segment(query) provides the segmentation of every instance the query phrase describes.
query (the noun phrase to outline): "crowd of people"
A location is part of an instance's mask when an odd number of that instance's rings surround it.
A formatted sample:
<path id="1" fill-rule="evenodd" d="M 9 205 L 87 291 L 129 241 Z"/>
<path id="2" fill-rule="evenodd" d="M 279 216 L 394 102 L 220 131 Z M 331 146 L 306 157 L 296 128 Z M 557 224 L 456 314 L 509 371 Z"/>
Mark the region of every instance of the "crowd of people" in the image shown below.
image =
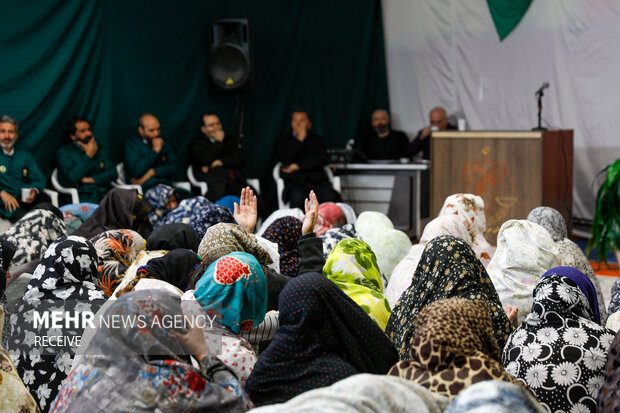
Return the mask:
<path id="1" fill-rule="evenodd" d="M 320 202 L 313 190 L 304 201 L 304 210 L 293 208 L 274 211 L 257 230 L 258 199 L 247 186 L 230 209 L 199 196 L 171 202 L 176 189 L 157 183 L 155 196 L 145 199 L 134 190 L 112 189 L 78 226 L 69 224 L 78 218 L 49 207 L 32 209 L 0 237 L 3 320 L 0 381 L 0 410 L 24 412 L 143 411 L 343 411 L 468 411 L 472 406 L 531 412 L 610 412 L 618 409 L 618 373 L 620 283 L 615 284 L 611 303 L 606 307 L 596 276 L 579 247 L 568 239 L 562 214 L 548 207 L 535 208 L 525 220 L 510 220 L 501 225 L 496 248 L 485 241 L 484 201 L 474 194 L 456 194 L 447 198 L 439 215 L 426 226 L 419 243 L 414 245 L 385 215 L 367 210 L 358 216 L 344 203 Z M 95 320 L 124 317 L 135 321 L 118 325 L 41 325 L 41 314 L 60 305 L 67 311 L 93 312 Z M 40 343 L 41 337 L 80 337 L 80 343 L 57 347 Z M 161 323 L 167 318 L 184 320 L 181 325 Z M 212 320 L 201 325 L 190 320 Z"/>
<path id="2" fill-rule="evenodd" d="M 610 303 L 605 303 L 599 282 L 582 250 L 569 238 L 562 214 L 549 207 L 534 208 L 526 219 L 512 219 L 501 225 L 495 247 L 485 239 L 486 223 L 483 199 L 473 194 L 454 194 L 446 199 L 438 216 L 428 223 L 416 245 L 383 214 L 369 210 L 357 215 L 320 176 L 325 161 L 309 148 L 325 148 L 321 138 L 309 132 L 312 121 L 305 110 L 293 112 L 291 134 L 281 137 L 278 147 L 283 176 L 289 174 L 287 194 L 291 208 L 276 210 L 257 228 L 260 201 L 250 186 L 244 186 L 243 156 L 235 139 L 224 133 L 216 113 L 203 115 L 202 137 L 192 141 L 194 172 L 210 186 L 207 198 L 187 193 L 164 179 L 167 171 L 178 168 L 178 159 L 160 137 L 158 119 L 149 113 L 139 117 L 138 137 L 128 141 L 126 170 L 132 182 L 145 188 L 144 197 L 134 190 L 101 188 L 115 178 L 116 169 L 96 143 L 88 121 L 81 117 L 70 121 L 67 144 L 59 150 L 58 169 L 88 203 L 57 208 L 40 198 L 45 181 L 29 154 L 13 149 L 18 124 L 8 117 L 0 117 L 1 185 L 21 178 L 28 193 L 15 184 L 1 193 L 12 226 L 0 236 L 0 412 L 59 412 L 321 411 L 355 412 L 386 411 L 611 412 L 620 409 L 618 392 L 620 369 L 620 281 L 613 286 Z M 371 119 L 376 132 L 397 146 L 405 142 L 389 128 L 387 113 L 378 110 Z M 447 127 L 444 110 L 431 110 L 433 126 Z M 419 141 L 427 141 L 430 129 L 420 131 Z M 228 156 L 211 155 L 225 149 Z M 232 173 L 220 173 L 226 165 Z"/>

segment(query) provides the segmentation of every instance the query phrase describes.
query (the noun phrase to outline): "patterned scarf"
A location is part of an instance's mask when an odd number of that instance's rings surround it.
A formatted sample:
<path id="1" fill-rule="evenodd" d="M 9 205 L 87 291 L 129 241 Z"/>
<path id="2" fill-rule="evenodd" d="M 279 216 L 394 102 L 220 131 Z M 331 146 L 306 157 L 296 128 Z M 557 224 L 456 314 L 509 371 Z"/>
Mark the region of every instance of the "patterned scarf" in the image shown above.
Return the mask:
<path id="1" fill-rule="evenodd" d="M 203 309 L 209 313 L 214 312 L 217 316 L 217 321 L 229 328 L 237 335 L 242 331 L 247 331 L 261 323 L 264 319 L 267 307 L 267 285 L 265 276 L 260 265 L 254 256 L 241 252 L 234 252 L 216 260 L 210 265 L 197 283 L 194 293 L 195 298 Z"/>
<path id="2" fill-rule="evenodd" d="M 296 277 L 299 271 L 301 254 L 297 242 L 301 235 L 302 221 L 296 218 L 290 216 L 286 216 L 276 220 L 267 228 L 263 234 L 264 238 L 270 241 L 278 244 L 278 249 L 280 256 L 280 273 L 290 277 Z"/>
<path id="3" fill-rule="evenodd" d="M 21 301 L 16 304 L 15 314 L 26 314 L 38 308 L 49 309 L 50 305 L 55 306 L 64 303 L 66 312 L 79 307 L 80 311 L 88 310 L 106 298 L 104 293 L 96 287 L 97 277 L 97 257 L 95 249 L 88 240 L 75 236 L 67 236 L 59 239 L 50 245 L 34 272 L 27 291 Z M 63 349 L 54 353 L 47 353 L 47 348 L 35 345 L 33 336 L 69 335 L 56 329 L 45 329 L 41 325 L 36 329 L 23 322 L 16 322 L 11 325 L 10 350 L 20 375 L 41 408 L 44 412 L 55 397 L 63 380 L 70 371 L 73 357 L 71 351 Z M 73 328 L 72 334 L 81 335 L 83 329 Z"/>
<path id="4" fill-rule="evenodd" d="M 60 238 L 67 235 L 64 222 L 51 211 L 39 209 L 36 209 L 29 212 L 2 235 L 16 246 L 16 251 L 12 262 L 16 267 L 41 258 L 50 244 Z"/>
<path id="5" fill-rule="evenodd" d="M 226 223 L 220 223 L 209 228 L 202 239 L 198 248 L 198 253 L 207 266 L 219 258 L 227 254 L 238 251 L 248 253 L 256 257 L 260 264 L 267 266 L 271 264 L 272 260 L 267 252 L 259 244 L 254 234 L 250 234 L 238 225 Z"/>
<path id="6" fill-rule="evenodd" d="M 436 393 L 453 398 L 463 389 L 475 383 L 487 380 L 499 380 L 520 383 L 504 371 L 501 361 L 500 350 L 493 334 L 488 304 L 481 301 L 473 301 L 462 298 L 452 298 L 437 301 L 423 308 L 417 316 L 415 322 L 415 331 L 408 360 L 398 362 L 390 371 L 389 374 L 405 378 L 423 386 Z"/>
<path id="7" fill-rule="evenodd" d="M 605 380 L 605 363 L 607 359 L 607 350 L 614 337 L 613 332 L 594 322 L 594 315 L 587 298 L 574 281 L 560 275 L 555 274 L 541 278 L 534 291 L 534 301 L 531 312 L 525 319 L 521 325 L 510 337 L 503 351 L 502 360 L 507 372 L 527 385 L 535 394 L 543 407 L 549 412 L 561 411 L 570 412 L 596 412 L 596 398 Z"/>
<path id="8" fill-rule="evenodd" d="M 484 237 L 486 229 L 486 217 L 484 211 L 484 200 L 479 196 L 471 194 L 455 194 L 446 198 L 438 216 L 449 215 L 455 215 L 459 217 L 466 226 L 470 232 L 473 240 L 472 247 L 478 258 L 486 268 L 489 263 L 494 253 L 494 249 Z"/>
<path id="9" fill-rule="evenodd" d="M 112 294 L 128 268 L 136 259 L 138 254 L 145 247 L 145 239 L 135 231 L 124 229 L 114 230 L 106 231 L 92 238 L 91 241 L 95 248 L 98 256 L 98 277 L 97 286 L 103 290 L 108 297 Z"/>
<path id="10" fill-rule="evenodd" d="M 445 215 L 434 219 L 427 224 L 418 244 L 414 245 L 410 248 L 408 253 L 395 267 L 385 290 L 385 295 L 392 309 L 406 289 L 411 285 L 414 274 L 427 243 L 437 236 L 446 235 L 451 235 L 463 239 L 468 245 L 472 246 L 472 239 L 470 233 L 460 219 L 453 215 Z"/>
<path id="11" fill-rule="evenodd" d="M 618 395 L 620 391 L 620 334 L 616 334 L 609 348 L 609 352 L 607 362 L 605 368 L 605 373 L 606 379 L 599 392 L 598 397 L 598 413 L 610 413 L 620 411 L 620 399 Z"/>
<path id="12" fill-rule="evenodd" d="M 167 213 L 161 224 L 180 223 L 190 224 L 198 234 L 201 239 L 204 236 L 208 228 L 219 223 L 234 223 L 234 218 L 231 212 L 225 207 L 213 204 L 204 197 L 199 196 L 182 200 L 179 204 L 177 208 Z"/>
<path id="13" fill-rule="evenodd" d="M 130 324 L 115 329 L 99 328 L 89 345 L 85 356 L 75 366 L 71 374 L 64 382 L 51 410 L 55 413 L 83 412 L 98 413 L 113 411 L 153 411 L 168 412 L 221 411 L 242 412 L 248 410 L 251 406 L 234 374 L 213 355 L 207 355 L 200 363 L 200 369 L 192 366 L 181 343 L 170 333 L 170 329 L 162 319 L 162 314 L 174 316 L 182 314 L 179 296 L 164 290 L 145 290 L 127 293 L 111 304 L 104 314 L 108 317 L 140 318 L 144 327 L 140 328 Z"/>
<path id="14" fill-rule="evenodd" d="M 355 301 L 384 331 L 391 313 L 390 307 L 383 294 L 383 286 L 375 255 L 367 243 L 357 239 L 345 239 L 337 244 L 328 257 L 323 269 L 323 275 L 333 282 L 350 298 Z"/>
<path id="15" fill-rule="evenodd" d="M 545 229 L 539 225 L 525 220 L 509 220 L 502 225 L 498 233 L 497 242 L 497 249 L 487 269 L 489 275 L 504 306 L 513 306 L 518 308 L 517 320 L 519 324 L 529 313 L 532 305 L 534 288 L 539 279 L 546 271 L 559 265 L 559 256 L 557 247 Z"/>
<path id="16" fill-rule="evenodd" d="M 414 274 L 410 287 L 405 291 L 396 305 L 392 310 L 392 314 L 387 325 L 386 332 L 397 348 L 400 358 L 404 360 L 409 352 L 411 344 L 415 331 L 414 322 L 417 315 L 423 307 L 441 299 L 459 297 L 475 301 L 484 301 L 489 304 L 493 330 L 497 343 L 502 349 L 513 329 L 504 311 L 497 293 L 486 271 L 469 245 L 461 239 L 451 236 L 440 236 L 428 243 Z"/>

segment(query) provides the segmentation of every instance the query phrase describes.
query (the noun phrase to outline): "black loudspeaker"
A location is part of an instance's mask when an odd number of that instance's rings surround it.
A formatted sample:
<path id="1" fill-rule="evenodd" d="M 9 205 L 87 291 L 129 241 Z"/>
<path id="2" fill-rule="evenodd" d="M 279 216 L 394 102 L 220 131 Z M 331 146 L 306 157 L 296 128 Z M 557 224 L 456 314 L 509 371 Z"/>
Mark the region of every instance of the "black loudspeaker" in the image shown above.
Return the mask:
<path id="1" fill-rule="evenodd" d="M 224 19 L 211 22 L 209 26 L 209 75 L 214 84 L 219 88 L 227 90 L 254 88 L 254 69 L 252 39 L 250 22 L 246 17 L 237 19 Z"/>

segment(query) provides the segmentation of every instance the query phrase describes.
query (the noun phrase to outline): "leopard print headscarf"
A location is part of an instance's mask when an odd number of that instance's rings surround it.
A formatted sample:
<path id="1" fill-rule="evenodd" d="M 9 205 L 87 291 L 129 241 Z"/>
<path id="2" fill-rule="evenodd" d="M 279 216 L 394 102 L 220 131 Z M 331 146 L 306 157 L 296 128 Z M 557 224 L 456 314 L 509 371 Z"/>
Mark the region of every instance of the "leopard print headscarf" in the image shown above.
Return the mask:
<path id="1" fill-rule="evenodd" d="M 416 328 L 408 359 L 394 365 L 388 374 L 408 379 L 436 393 L 453 398 L 462 390 L 472 384 L 487 380 L 501 380 L 521 384 L 504 370 L 501 361 L 500 349 L 493 333 L 488 303 L 481 301 L 474 301 L 462 298 L 450 298 L 435 302 L 423 308 L 418 315 L 415 322 Z"/>

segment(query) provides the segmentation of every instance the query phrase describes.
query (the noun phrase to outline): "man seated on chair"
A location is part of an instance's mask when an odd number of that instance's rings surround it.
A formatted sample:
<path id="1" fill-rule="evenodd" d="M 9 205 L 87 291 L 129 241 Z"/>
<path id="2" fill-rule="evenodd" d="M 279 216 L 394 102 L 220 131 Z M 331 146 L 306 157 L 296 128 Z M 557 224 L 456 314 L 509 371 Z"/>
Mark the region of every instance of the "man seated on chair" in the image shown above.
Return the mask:
<path id="1" fill-rule="evenodd" d="M 427 160 L 431 160 L 430 150 L 431 146 L 430 143 L 431 139 L 430 138 L 433 131 L 454 130 L 458 129 L 450 124 L 449 121 L 446 110 L 441 107 L 434 107 L 429 114 L 429 122 L 430 124 L 419 131 L 416 137 L 408 146 L 406 156 L 411 158 L 422 152 L 422 159 Z"/>
<path id="2" fill-rule="evenodd" d="M 405 133 L 391 128 L 389 115 L 387 111 L 379 108 L 372 113 L 371 124 L 374 131 L 366 137 L 363 148 L 364 152 L 368 159 L 375 160 L 398 160 L 404 157 L 409 141 Z"/>
<path id="3" fill-rule="evenodd" d="M 10 116 L 4 115 L 0 117 L 0 145 L 2 149 L 0 156 L 0 196 L 2 200 L 0 204 L 0 215 L 14 223 L 37 204 L 43 202 L 49 202 L 49 197 L 42 192 L 45 185 L 45 178 L 39 169 L 33 157 L 27 151 L 16 150 L 14 146 L 18 136 L 18 122 Z M 22 190 L 27 196 L 22 199 Z"/>
<path id="4" fill-rule="evenodd" d="M 206 182 L 208 187 L 207 198 L 213 202 L 227 195 L 238 196 L 241 191 L 247 184 L 243 170 L 245 159 L 238 138 L 224 132 L 221 123 L 217 114 L 209 112 L 202 115 L 201 133 L 189 143 L 189 157 L 196 180 Z"/>
<path id="5" fill-rule="evenodd" d="M 308 112 L 304 109 L 297 109 L 292 114 L 291 123 L 292 131 L 276 140 L 276 156 L 281 165 L 280 175 L 284 182 L 283 200 L 289 203 L 292 208 L 304 209 L 304 202 L 308 193 L 313 190 L 322 202 L 341 202 L 340 195 L 334 190 L 324 169 L 329 160 L 323 138 L 309 131 L 312 124 Z"/>
<path id="6" fill-rule="evenodd" d="M 111 188 L 111 184 L 117 177 L 117 172 L 114 164 L 105 150 L 100 148 L 92 132 L 90 123 L 86 118 L 78 116 L 70 120 L 66 125 L 65 134 L 66 143 L 56 153 L 59 183 L 64 186 L 77 187 L 81 204 L 87 202 L 98 204 Z"/>
<path id="7" fill-rule="evenodd" d="M 181 166 L 178 159 L 174 153 L 171 144 L 166 144 L 160 135 L 160 123 L 154 115 L 146 113 L 139 117 L 138 128 L 139 137 L 132 137 L 125 144 L 124 170 L 127 179 L 133 184 L 142 185 L 143 191 L 146 191 L 157 184 L 164 184 L 172 186 L 172 179 Z"/>

